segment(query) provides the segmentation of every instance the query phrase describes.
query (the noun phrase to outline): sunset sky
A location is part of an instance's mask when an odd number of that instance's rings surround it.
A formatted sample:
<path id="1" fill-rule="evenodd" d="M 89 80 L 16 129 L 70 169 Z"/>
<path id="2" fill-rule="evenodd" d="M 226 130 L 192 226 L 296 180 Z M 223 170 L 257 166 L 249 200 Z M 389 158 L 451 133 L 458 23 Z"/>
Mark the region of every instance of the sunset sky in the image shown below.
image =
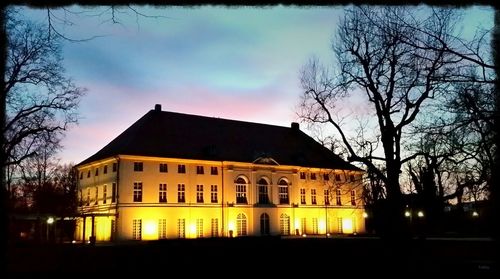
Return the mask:
<path id="1" fill-rule="evenodd" d="M 314 54 L 327 64 L 334 59 L 330 47 L 336 24 L 342 15 L 342 7 L 293 7 L 283 6 L 226 8 L 222 6 L 172 7 L 155 8 L 147 6 L 134 7 L 143 14 L 162 16 L 157 18 L 136 17 L 130 10 L 122 9 L 116 15 L 119 23 L 113 24 L 109 21 L 111 13 L 104 7 L 93 9 L 81 15 L 54 11 L 61 19 L 65 16 L 75 24 L 71 26 L 63 25 L 58 26 L 69 38 L 85 39 L 96 35 L 100 37 L 85 42 L 64 44 L 63 52 L 67 74 L 73 78 L 76 84 L 89 90 L 80 103 L 80 124 L 71 128 L 62 143 L 64 148 L 60 154 L 62 163 L 79 163 L 103 147 L 157 104 L 162 104 L 162 110 L 286 126 L 297 119 L 295 112 L 301 93 L 298 75 L 300 67 Z M 468 7 L 464 21 L 465 31 L 480 25 L 485 28 L 493 27 L 493 9 L 489 7 Z M 46 23 L 46 10 L 23 9 L 25 16 Z M 82 11 L 79 6 L 66 7 L 71 11 Z"/>

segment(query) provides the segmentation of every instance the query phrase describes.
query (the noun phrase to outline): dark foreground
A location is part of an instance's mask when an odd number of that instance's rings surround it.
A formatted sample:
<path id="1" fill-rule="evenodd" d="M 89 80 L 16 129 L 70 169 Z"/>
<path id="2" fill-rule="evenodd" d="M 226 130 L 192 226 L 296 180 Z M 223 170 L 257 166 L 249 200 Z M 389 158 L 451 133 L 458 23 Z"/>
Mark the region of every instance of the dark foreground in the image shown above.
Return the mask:
<path id="1" fill-rule="evenodd" d="M 357 277 L 364 275 L 398 275 L 402 277 L 424 275 L 444 275 L 448 276 L 469 274 L 478 276 L 473 278 L 496 277 L 498 266 L 496 260 L 495 243 L 490 239 L 417 239 L 394 242 L 388 242 L 372 237 L 312 238 L 294 238 L 282 239 L 275 237 L 263 238 L 252 238 L 179 240 L 172 240 L 145 242 L 140 243 L 128 242 L 116 244 L 100 244 L 92 245 L 76 244 L 38 245 L 19 243 L 9 247 L 7 267 L 9 273 L 32 272 L 69 272 L 76 274 L 84 272 L 115 273 L 138 272 L 151 274 L 158 273 L 164 278 L 173 275 L 190 277 L 197 276 L 242 278 L 257 277 L 267 278 L 272 275 L 281 276 L 305 277 L 327 276 L 333 278 L 341 274 Z"/>

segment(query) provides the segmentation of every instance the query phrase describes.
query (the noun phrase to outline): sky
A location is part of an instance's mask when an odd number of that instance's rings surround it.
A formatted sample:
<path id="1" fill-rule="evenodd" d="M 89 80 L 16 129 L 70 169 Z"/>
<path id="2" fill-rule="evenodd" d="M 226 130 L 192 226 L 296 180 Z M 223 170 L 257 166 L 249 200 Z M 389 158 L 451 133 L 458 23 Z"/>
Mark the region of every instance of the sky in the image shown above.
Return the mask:
<path id="1" fill-rule="evenodd" d="M 157 104 L 161 104 L 164 111 L 169 111 L 284 126 L 289 126 L 291 122 L 299 122 L 296 111 L 302 93 L 299 80 L 299 70 L 313 54 L 326 64 L 334 60 L 331 44 L 336 25 L 342 16 L 343 6 L 302 7 L 281 5 L 262 7 L 230 7 L 218 6 L 162 7 L 138 6 L 132 8 L 149 17 L 138 16 L 129 9 L 119 9 L 115 13 L 117 23 L 111 22 L 111 14 L 107 7 L 84 8 L 77 6 L 66 7 L 66 11 L 54 10 L 56 28 L 71 38 L 82 39 L 99 36 L 84 42 L 65 42 L 63 48 L 64 65 L 67 73 L 77 85 L 87 89 L 86 95 L 81 99 L 79 112 L 81 117 L 77 126 L 71 127 L 62 141 L 63 149 L 59 155 L 62 163 L 79 163 L 98 151 L 150 110 Z M 486 28 L 493 26 L 493 8 L 484 7 L 466 7 L 465 29 L 480 25 Z M 26 17 L 47 23 L 46 11 L 24 8 L 23 12 Z M 62 19 L 70 20 L 72 24 L 59 24 Z"/>

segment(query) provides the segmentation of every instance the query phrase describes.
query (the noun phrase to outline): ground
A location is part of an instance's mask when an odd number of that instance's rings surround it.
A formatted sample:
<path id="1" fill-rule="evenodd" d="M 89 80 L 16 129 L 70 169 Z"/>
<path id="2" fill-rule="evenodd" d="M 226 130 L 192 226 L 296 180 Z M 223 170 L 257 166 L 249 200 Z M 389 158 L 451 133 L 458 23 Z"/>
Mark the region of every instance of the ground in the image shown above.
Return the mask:
<path id="1" fill-rule="evenodd" d="M 272 276 L 314 277 L 323 274 L 333 278 L 340 274 L 346 274 L 352 277 L 360 277 L 364 275 L 398 275 L 402 276 L 429 275 L 477 275 L 471 278 L 481 278 L 493 276 L 497 271 L 498 266 L 494 259 L 496 255 L 494 241 L 488 238 L 418 238 L 400 241 L 388 241 L 375 237 L 355 236 L 345 237 L 316 237 L 298 238 L 258 237 L 223 239 L 170 240 L 141 242 L 126 242 L 114 244 L 51 244 L 39 245 L 24 243 L 12 244 L 9 248 L 7 258 L 8 273 L 17 274 L 24 272 L 106 272 L 122 273 L 126 272 L 157 273 L 168 275 L 223 277 L 266 277 Z"/>

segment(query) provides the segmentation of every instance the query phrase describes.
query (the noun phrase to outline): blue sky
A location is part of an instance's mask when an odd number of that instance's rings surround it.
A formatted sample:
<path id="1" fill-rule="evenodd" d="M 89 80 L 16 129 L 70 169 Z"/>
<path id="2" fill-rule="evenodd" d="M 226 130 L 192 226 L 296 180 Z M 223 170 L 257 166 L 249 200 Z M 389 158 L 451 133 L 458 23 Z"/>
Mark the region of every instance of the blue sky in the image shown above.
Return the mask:
<path id="1" fill-rule="evenodd" d="M 118 24 L 111 24 L 109 11 L 99 16 L 106 8 L 99 7 L 80 15 L 66 13 L 67 18 L 76 24 L 72 26 L 59 25 L 60 30 L 70 37 L 78 39 L 97 35 L 102 36 L 86 42 L 64 44 L 63 53 L 66 70 L 78 86 L 87 88 L 87 92 L 80 104 L 81 119 L 79 125 L 71 128 L 62 143 L 65 149 L 60 153 L 61 161 L 78 163 L 98 151 L 158 103 L 162 105 L 163 110 L 287 126 L 293 121 L 299 121 L 295 113 L 301 93 L 298 75 L 300 67 L 314 54 L 327 64 L 334 60 L 330 47 L 336 24 L 342 15 L 342 7 L 293 7 L 285 6 L 251 7 L 199 6 L 189 7 L 158 7 L 141 6 L 136 8 L 143 14 L 162 16 L 157 18 L 136 17 L 130 10 L 122 9 L 117 14 Z M 489 7 L 468 7 L 464 23 L 464 32 L 480 24 L 487 29 L 493 26 L 493 9 Z M 46 10 L 24 9 L 25 16 L 46 23 Z M 82 11 L 79 6 L 66 7 L 71 11 Z M 65 16 L 62 11 L 54 11 L 61 18 Z"/>

